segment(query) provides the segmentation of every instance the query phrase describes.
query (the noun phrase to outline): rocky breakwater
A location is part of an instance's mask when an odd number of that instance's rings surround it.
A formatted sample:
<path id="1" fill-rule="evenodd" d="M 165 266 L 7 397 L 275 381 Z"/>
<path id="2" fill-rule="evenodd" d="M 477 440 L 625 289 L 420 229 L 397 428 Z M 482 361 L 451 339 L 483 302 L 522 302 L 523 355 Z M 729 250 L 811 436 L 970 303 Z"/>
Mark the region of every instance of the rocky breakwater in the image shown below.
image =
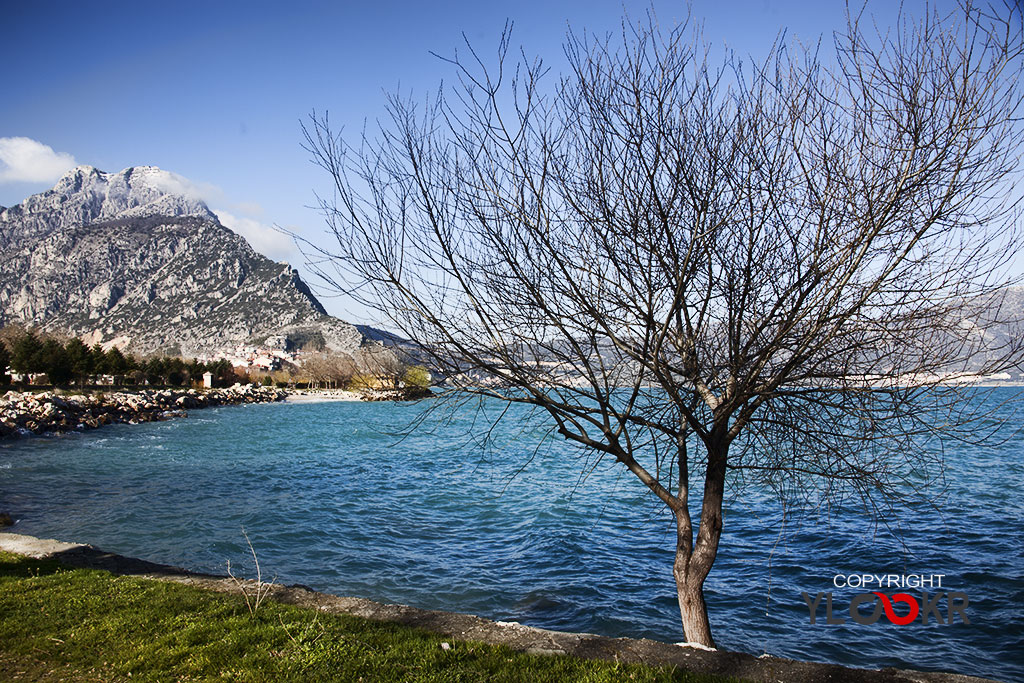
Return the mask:
<path id="1" fill-rule="evenodd" d="M 118 423 L 134 424 L 187 416 L 186 411 L 214 406 L 282 401 L 287 395 L 285 391 L 271 387 L 236 385 L 229 388 L 200 391 L 194 390 L 148 390 L 88 395 L 60 395 L 49 392 L 36 393 L 11 391 L 0 397 L 0 439 L 33 434 L 56 433 L 97 428 L 104 425 Z"/>

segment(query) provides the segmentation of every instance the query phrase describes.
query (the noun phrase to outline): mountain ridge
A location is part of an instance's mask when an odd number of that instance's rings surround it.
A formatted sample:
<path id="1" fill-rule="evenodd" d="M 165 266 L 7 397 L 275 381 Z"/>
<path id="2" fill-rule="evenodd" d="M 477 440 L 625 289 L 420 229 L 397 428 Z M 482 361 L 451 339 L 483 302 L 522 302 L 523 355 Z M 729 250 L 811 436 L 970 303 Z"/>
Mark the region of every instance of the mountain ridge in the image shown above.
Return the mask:
<path id="1" fill-rule="evenodd" d="M 136 352 L 205 355 L 241 344 L 303 346 L 350 353 L 372 340 L 357 327 L 329 315 L 295 269 L 257 253 L 244 238 L 223 225 L 185 178 L 153 166 L 137 166 L 111 174 L 89 166 L 79 166 L 65 174 L 51 189 L 29 197 L 17 205 L 0 209 L 0 326 L 15 323 L 85 338 L 91 343 L 113 343 Z"/>

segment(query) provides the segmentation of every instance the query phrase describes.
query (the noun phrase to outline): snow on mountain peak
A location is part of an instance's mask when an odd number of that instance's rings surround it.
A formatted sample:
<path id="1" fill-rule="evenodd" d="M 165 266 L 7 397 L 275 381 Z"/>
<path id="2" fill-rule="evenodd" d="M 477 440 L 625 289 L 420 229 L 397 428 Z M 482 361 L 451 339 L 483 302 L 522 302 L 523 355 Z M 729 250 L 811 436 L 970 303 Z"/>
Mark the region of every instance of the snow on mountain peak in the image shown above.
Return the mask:
<path id="1" fill-rule="evenodd" d="M 117 173 L 108 173 L 87 165 L 82 165 L 71 170 L 58 181 L 51 192 L 29 198 L 25 203 L 25 209 L 30 212 L 52 208 L 45 206 L 31 206 L 41 198 L 59 196 L 62 204 L 80 205 L 81 211 L 75 211 L 77 220 L 93 221 L 123 215 L 135 216 L 154 215 L 185 216 L 194 215 L 213 218 L 212 214 L 202 198 L 204 193 L 201 187 L 180 175 L 152 166 L 139 166 L 127 168 Z"/>

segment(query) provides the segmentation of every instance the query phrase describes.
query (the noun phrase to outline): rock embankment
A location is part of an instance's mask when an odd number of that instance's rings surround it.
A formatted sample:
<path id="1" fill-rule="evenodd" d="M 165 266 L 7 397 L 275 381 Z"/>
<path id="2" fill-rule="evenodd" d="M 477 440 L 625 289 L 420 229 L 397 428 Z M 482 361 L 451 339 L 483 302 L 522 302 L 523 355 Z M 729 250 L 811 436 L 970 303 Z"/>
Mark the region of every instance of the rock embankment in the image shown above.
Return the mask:
<path id="1" fill-rule="evenodd" d="M 58 395 L 51 392 L 32 393 L 11 391 L 0 397 L 0 439 L 22 435 L 64 432 L 97 428 L 104 425 L 118 423 L 134 424 L 186 416 L 186 411 L 214 406 L 282 401 L 287 396 L 286 392 L 277 388 L 245 385 L 236 385 L 227 389 L 194 390 L 148 390 L 89 395 Z"/>
<path id="2" fill-rule="evenodd" d="M 360 400 L 365 401 L 414 401 L 433 397 L 434 393 L 429 388 L 414 386 L 407 386 L 395 389 L 384 389 L 366 390 L 361 393 Z"/>

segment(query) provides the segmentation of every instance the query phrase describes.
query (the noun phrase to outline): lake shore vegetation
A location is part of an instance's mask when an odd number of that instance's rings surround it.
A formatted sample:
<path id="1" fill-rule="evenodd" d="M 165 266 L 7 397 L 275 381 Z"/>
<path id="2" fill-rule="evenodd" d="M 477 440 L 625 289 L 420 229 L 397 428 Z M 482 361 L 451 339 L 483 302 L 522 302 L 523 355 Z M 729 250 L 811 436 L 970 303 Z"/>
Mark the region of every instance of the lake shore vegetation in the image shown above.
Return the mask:
<path id="1" fill-rule="evenodd" d="M 6 617 L 0 621 L 0 669 L 6 680 L 65 681 L 135 680 L 140 681 L 197 680 L 268 681 L 593 681 L 677 681 L 687 683 L 720 683 L 732 679 L 635 664 L 525 654 L 500 646 L 454 640 L 416 628 L 266 601 L 254 615 L 247 607 L 243 595 L 228 595 L 179 584 L 111 574 L 103 570 L 69 568 L 54 560 L 40 560 L 0 551 L 0 609 Z"/>

